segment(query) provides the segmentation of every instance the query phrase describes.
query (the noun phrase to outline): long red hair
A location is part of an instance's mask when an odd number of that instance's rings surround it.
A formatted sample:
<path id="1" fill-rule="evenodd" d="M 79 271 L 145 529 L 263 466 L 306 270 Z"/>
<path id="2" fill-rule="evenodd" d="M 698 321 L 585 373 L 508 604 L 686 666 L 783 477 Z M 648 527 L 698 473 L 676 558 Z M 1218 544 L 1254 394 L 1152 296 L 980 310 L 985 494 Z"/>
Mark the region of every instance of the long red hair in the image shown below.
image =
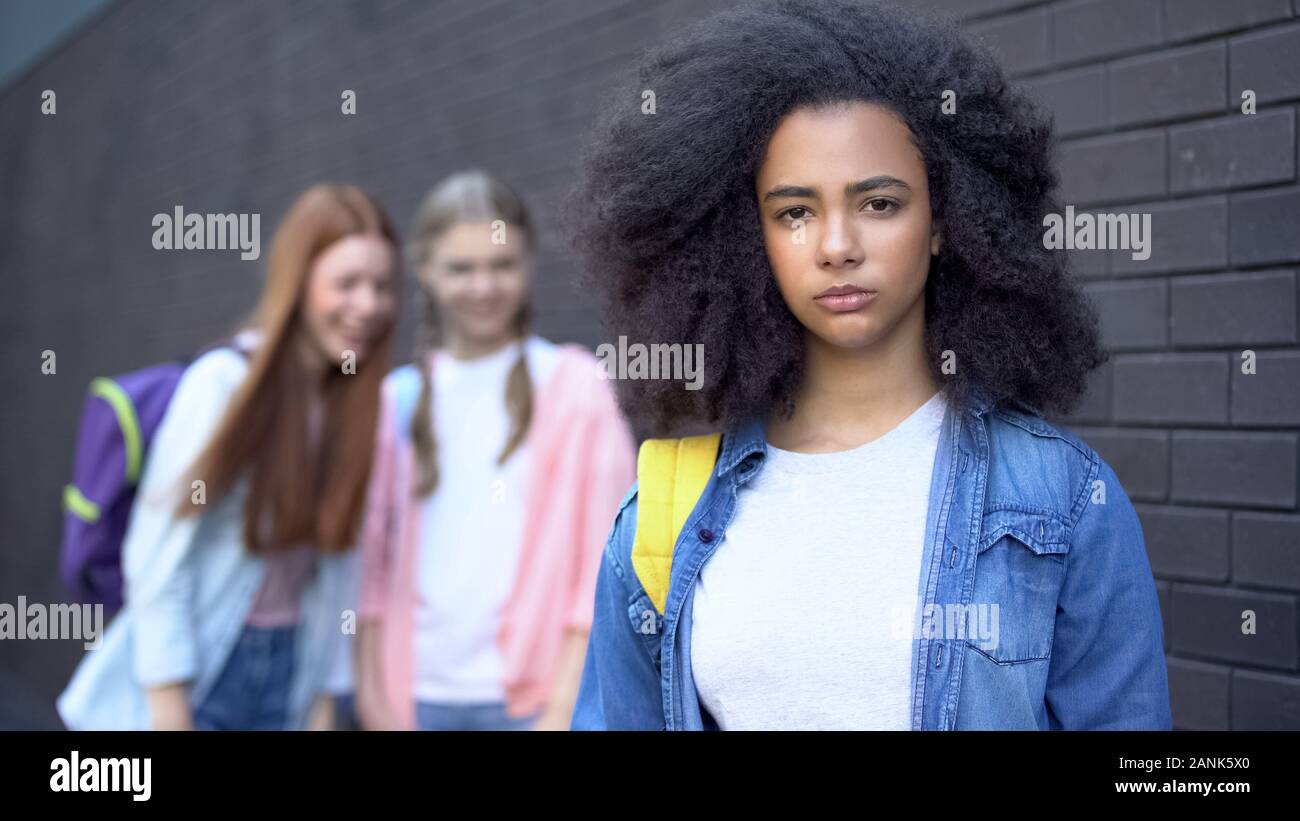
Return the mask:
<path id="1" fill-rule="evenodd" d="M 212 439 L 188 475 L 205 480 L 208 505 L 224 497 L 247 471 L 249 491 L 243 513 L 245 545 L 253 552 L 262 553 L 308 543 L 327 553 L 343 552 L 353 545 L 361 517 L 371 468 L 382 381 L 390 361 L 395 321 L 390 323 L 352 374 L 338 367 L 323 375 L 309 369 L 302 359 L 303 304 L 312 263 L 323 250 L 348 235 L 369 234 L 385 239 L 393 249 L 393 285 L 396 290 L 400 260 L 396 234 L 381 207 L 360 189 L 348 185 L 324 183 L 311 187 L 296 200 L 273 237 L 263 295 L 248 324 L 262 331 L 259 343 L 251 356 L 248 372 Z M 320 384 L 324 412 L 319 433 L 313 438 L 308 431 L 308 396 Z M 180 507 L 180 515 L 196 515 L 204 510 L 187 494 Z"/>

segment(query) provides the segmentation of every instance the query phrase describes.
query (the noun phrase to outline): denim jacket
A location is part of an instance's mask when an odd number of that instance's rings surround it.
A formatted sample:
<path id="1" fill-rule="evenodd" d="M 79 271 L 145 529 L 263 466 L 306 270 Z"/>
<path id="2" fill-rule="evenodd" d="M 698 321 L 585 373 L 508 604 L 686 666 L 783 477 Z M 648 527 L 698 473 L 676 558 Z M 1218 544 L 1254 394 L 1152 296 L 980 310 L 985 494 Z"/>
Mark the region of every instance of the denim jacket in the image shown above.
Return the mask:
<path id="1" fill-rule="evenodd" d="M 974 626 L 952 630 L 940 614 L 912 638 L 911 729 L 1170 729 L 1171 719 L 1160 607 L 1137 515 L 1114 472 L 1091 448 L 1069 432 L 1049 424 L 1027 406 L 994 405 L 977 386 L 963 404 L 950 403 L 944 418 L 932 476 L 918 594 L 922 614 L 974 613 L 977 606 L 997 605 L 997 642 L 984 641 Z M 696 579 L 727 533 L 741 488 L 763 467 L 767 444 L 762 419 L 753 418 L 724 434 L 714 471 L 675 544 L 665 613 L 658 614 L 632 568 L 631 555 L 637 515 L 636 484 L 627 492 L 606 543 L 597 582 L 594 621 L 572 724 L 573 729 L 717 729 L 717 725 L 699 701 L 691 670 L 691 618 Z"/>

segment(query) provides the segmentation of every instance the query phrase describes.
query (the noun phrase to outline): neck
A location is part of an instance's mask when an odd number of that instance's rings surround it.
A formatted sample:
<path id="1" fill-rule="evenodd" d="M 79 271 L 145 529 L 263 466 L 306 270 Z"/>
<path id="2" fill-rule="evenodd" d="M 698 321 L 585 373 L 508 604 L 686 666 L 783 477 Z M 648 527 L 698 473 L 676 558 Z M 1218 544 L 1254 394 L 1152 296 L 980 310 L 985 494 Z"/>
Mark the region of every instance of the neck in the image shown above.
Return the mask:
<path id="1" fill-rule="evenodd" d="M 468 338 L 463 335 L 455 334 L 449 334 L 446 347 L 447 353 L 457 360 L 473 360 L 496 353 L 512 343 L 518 341 L 519 337 L 514 334 L 506 334 L 500 337 L 486 340 Z"/>
<path id="2" fill-rule="evenodd" d="M 815 453 L 852 449 L 886 434 L 932 397 L 940 386 L 932 372 L 925 349 L 924 326 L 924 302 L 922 298 L 888 335 L 863 348 L 844 348 L 831 345 L 809 333 L 806 337 L 804 378 L 796 395 L 794 417 L 786 421 L 774 413 L 768 417 L 767 439 L 781 449 Z"/>
<path id="3" fill-rule="evenodd" d="M 297 355 L 302 365 L 308 381 L 318 392 L 328 377 L 330 367 L 342 367 L 342 363 L 330 363 L 313 341 L 304 334 L 299 334 L 297 341 Z"/>

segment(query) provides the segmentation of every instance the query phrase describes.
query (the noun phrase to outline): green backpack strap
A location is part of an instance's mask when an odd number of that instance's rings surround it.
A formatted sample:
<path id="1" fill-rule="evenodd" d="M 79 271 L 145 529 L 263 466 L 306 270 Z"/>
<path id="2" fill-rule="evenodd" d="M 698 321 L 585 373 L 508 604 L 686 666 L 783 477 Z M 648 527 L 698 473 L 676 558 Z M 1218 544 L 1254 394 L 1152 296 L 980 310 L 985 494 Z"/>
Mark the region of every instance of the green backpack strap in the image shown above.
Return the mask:
<path id="1" fill-rule="evenodd" d="M 638 579 L 659 614 L 665 611 L 674 549 L 680 532 L 703 492 L 715 465 L 721 434 L 716 434 L 672 439 L 649 439 L 640 446 L 637 463 L 638 495 L 637 521 L 631 559 Z"/>

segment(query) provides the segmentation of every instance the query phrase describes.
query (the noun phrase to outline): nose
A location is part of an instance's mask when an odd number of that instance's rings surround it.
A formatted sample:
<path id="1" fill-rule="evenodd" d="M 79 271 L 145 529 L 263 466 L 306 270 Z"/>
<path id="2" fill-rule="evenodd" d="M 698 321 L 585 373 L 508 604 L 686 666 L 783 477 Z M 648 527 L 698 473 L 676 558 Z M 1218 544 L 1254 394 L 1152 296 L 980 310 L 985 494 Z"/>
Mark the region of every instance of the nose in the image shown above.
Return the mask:
<path id="1" fill-rule="evenodd" d="M 485 298 L 491 295 L 496 289 L 496 278 L 491 271 L 485 266 L 476 267 L 473 277 L 472 286 L 472 292 L 478 298 Z"/>
<path id="2" fill-rule="evenodd" d="M 821 236 L 817 249 L 817 263 L 821 268 L 829 270 L 859 265 L 863 258 L 863 251 L 859 240 L 848 219 L 841 213 L 833 213 L 826 219 L 826 227 Z"/>
<path id="3" fill-rule="evenodd" d="M 380 301 L 376 286 L 372 284 L 359 289 L 359 293 L 357 305 L 358 310 L 361 315 L 368 318 L 374 316 L 377 311 Z"/>

